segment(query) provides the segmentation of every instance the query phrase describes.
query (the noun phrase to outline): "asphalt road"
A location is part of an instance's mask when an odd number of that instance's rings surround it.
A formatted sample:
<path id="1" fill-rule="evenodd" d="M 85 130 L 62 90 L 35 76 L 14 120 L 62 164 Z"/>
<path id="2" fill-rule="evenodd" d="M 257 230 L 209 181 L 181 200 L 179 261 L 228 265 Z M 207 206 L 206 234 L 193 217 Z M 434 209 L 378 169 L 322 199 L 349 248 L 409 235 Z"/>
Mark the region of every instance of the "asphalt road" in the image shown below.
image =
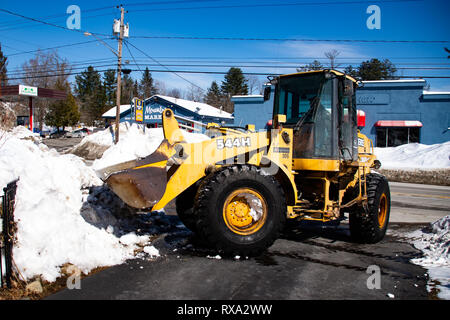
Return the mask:
<path id="1" fill-rule="evenodd" d="M 55 148 L 58 152 L 63 153 L 80 142 L 81 142 L 82 138 L 61 138 L 53 139 L 47 138 L 42 140 L 42 142 L 50 148 Z"/>
<path id="2" fill-rule="evenodd" d="M 161 257 L 154 259 L 146 258 L 132 260 L 85 278 L 81 282 L 81 289 L 63 290 L 46 299 L 163 299 L 167 300 L 190 299 L 196 300 L 229 299 L 291 300 L 312 299 L 427 299 L 434 298 L 426 289 L 428 279 L 424 268 L 411 264 L 408 260 L 421 254 L 404 239 L 402 234 L 424 227 L 427 223 L 450 213 L 450 188 L 444 187 L 391 183 L 392 198 L 391 223 L 385 239 L 378 244 L 366 245 L 352 243 L 349 236 L 348 226 L 345 222 L 338 227 L 324 227 L 308 224 L 304 224 L 284 234 L 264 255 L 254 258 L 241 257 L 237 259 L 229 258 L 215 259 L 216 253 L 199 244 L 188 230 L 180 227 L 177 216 L 167 216 L 167 223 L 173 226 L 168 232 L 160 234 L 154 244 L 160 251 Z M 369 289 L 367 284 L 372 273 L 368 272 L 369 266 L 378 266 L 380 271 L 380 288 Z"/>

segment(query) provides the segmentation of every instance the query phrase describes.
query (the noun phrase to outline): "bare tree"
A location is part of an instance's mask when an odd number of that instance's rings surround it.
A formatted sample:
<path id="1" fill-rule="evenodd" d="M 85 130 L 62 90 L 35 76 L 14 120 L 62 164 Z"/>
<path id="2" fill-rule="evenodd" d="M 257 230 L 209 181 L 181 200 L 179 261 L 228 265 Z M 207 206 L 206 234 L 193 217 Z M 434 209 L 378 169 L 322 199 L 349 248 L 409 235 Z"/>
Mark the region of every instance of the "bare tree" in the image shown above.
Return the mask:
<path id="1" fill-rule="evenodd" d="M 334 49 L 324 53 L 325 57 L 329 59 L 330 61 L 330 68 L 332 69 L 334 69 L 340 66 L 337 64 L 336 63 L 336 59 L 340 54 L 340 52 L 338 50 Z"/>
<path id="2" fill-rule="evenodd" d="M 66 59 L 62 59 L 57 53 L 57 51 L 46 52 L 38 51 L 35 56 L 28 61 L 22 64 L 23 78 L 22 82 L 27 85 L 53 89 L 56 89 L 58 85 L 67 84 L 69 75 L 72 69 L 69 63 Z M 51 102 L 49 99 L 36 99 L 35 105 L 36 109 L 36 118 L 40 130 L 42 130 L 43 122 L 49 106 Z"/>
<path id="3" fill-rule="evenodd" d="M 248 93 L 251 95 L 256 91 L 258 94 L 261 90 L 262 83 L 258 77 L 253 75 L 251 75 L 247 76 Z"/>
<path id="4" fill-rule="evenodd" d="M 182 94 L 180 90 L 176 88 L 174 88 L 170 89 L 167 93 L 167 97 L 168 96 L 175 98 L 182 98 Z"/>
<path id="5" fill-rule="evenodd" d="M 168 90 L 167 89 L 166 85 L 163 81 L 157 80 L 155 80 L 155 87 L 157 90 L 158 94 L 165 95 L 167 95 Z"/>
<path id="6" fill-rule="evenodd" d="M 197 102 L 202 102 L 204 97 L 204 94 L 202 89 L 192 84 L 188 87 L 188 88 L 185 95 L 186 99 L 189 100 Z"/>

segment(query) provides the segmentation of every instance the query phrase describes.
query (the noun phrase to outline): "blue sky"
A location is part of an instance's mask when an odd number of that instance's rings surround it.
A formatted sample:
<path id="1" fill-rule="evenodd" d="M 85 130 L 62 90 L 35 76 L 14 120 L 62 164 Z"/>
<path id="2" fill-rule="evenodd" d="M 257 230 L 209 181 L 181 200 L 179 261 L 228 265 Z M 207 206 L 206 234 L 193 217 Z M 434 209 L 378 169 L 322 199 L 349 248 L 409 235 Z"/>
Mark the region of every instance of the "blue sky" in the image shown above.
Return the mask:
<path id="1" fill-rule="evenodd" d="M 277 73 L 288 73 L 296 71 L 293 67 L 319 59 L 326 65 L 324 53 L 333 49 L 340 51 L 337 63 L 343 66 L 349 63 L 356 65 L 371 58 L 389 59 L 400 68 L 450 68 L 450 60 L 443 47 L 450 48 L 450 23 L 448 17 L 450 2 L 445 0 L 403 1 L 286 0 L 234 1 L 209 0 L 197 1 L 158 0 L 154 1 L 133 0 L 121 2 L 127 11 L 125 19 L 130 25 L 130 36 L 223 37 L 334 40 L 338 39 L 363 40 L 406 40 L 449 41 L 445 43 L 375 43 L 353 42 L 245 41 L 158 39 L 129 39 L 130 43 L 144 51 L 163 65 L 194 64 L 198 66 L 167 66 L 172 70 L 227 71 L 230 65 L 241 66 L 244 72 Z M 21 52 L 92 40 L 81 32 L 70 31 L 29 21 L 0 12 L 0 41 L 3 51 L 9 58 L 8 70 L 13 74 L 24 62 L 33 57 L 34 53 L 25 54 Z M 69 5 L 78 5 L 81 10 L 81 30 L 111 35 L 113 18 L 119 18 L 119 10 L 114 8 L 120 2 L 110 1 L 15 1 L 3 0 L 0 7 L 27 16 L 64 26 L 69 15 L 65 13 Z M 86 68 L 90 61 L 97 60 L 97 69 L 104 70 L 103 64 L 113 64 L 115 56 L 100 42 L 85 44 L 58 49 L 58 54 L 73 63 L 82 62 L 75 67 Z M 153 78 L 163 82 L 167 88 L 187 89 L 191 84 L 171 73 L 152 72 Z M 215 80 L 220 83 L 224 75 L 179 73 L 182 77 L 205 89 Z M 381 30 L 368 30 L 366 21 L 370 15 L 366 13 L 367 7 L 373 4 L 381 8 Z M 410 76 L 450 76 L 450 69 L 429 70 L 399 69 L 399 75 Z M 427 79 L 432 91 L 450 91 L 450 79 Z M 146 64 L 156 64 L 130 45 L 131 52 L 143 69 Z M 197 65 L 206 63 L 227 66 L 205 68 Z M 134 62 L 124 46 L 124 60 Z M 113 48 L 117 48 L 117 40 L 106 40 Z M 132 72 L 132 78 L 141 78 L 140 71 Z M 281 63 L 292 68 L 277 68 Z M 100 63 L 99 59 L 110 59 L 105 63 Z M 150 66 L 150 69 L 164 69 L 157 66 Z M 278 4 L 278 6 L 260 6 L 266 4 Z M 200 10 L 193 7 L 205 7 Z M 279 4 L 296 4 L 286 6 Z"/>

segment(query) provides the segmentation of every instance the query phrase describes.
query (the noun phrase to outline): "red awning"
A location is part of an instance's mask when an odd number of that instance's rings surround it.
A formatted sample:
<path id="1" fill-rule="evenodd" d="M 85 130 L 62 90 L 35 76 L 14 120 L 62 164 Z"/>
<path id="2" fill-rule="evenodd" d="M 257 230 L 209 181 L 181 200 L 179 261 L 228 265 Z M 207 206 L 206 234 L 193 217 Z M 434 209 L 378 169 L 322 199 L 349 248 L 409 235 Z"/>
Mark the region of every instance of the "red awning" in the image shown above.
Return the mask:
<path id="1" fill-rule="evenodd" d="M 381 121 L 377 121 L 374 126 L 377 127 L 421 127 L 423 126 L 421 122 L 419 121 L 399 120 L 379 120 Z"/>

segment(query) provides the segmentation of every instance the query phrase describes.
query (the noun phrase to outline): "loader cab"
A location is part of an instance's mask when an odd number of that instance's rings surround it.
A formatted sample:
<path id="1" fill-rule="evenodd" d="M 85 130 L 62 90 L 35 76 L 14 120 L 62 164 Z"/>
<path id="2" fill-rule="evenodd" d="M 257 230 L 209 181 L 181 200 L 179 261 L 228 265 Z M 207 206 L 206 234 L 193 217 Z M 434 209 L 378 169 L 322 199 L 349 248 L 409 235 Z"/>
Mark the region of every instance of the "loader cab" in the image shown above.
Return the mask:
<path id="1" fill-rule="evenodd" d="M 321 70 L 281 76 L 276 79 L 274 115 L 281 114 L 286 115 L 286 121 L 282 127 L 293 129 L 293 159 L 314 159 L 355 161 L 358 157 L 357 148 L 357 121 L 355 99 L 356 80 L 335 70 Z"/>

